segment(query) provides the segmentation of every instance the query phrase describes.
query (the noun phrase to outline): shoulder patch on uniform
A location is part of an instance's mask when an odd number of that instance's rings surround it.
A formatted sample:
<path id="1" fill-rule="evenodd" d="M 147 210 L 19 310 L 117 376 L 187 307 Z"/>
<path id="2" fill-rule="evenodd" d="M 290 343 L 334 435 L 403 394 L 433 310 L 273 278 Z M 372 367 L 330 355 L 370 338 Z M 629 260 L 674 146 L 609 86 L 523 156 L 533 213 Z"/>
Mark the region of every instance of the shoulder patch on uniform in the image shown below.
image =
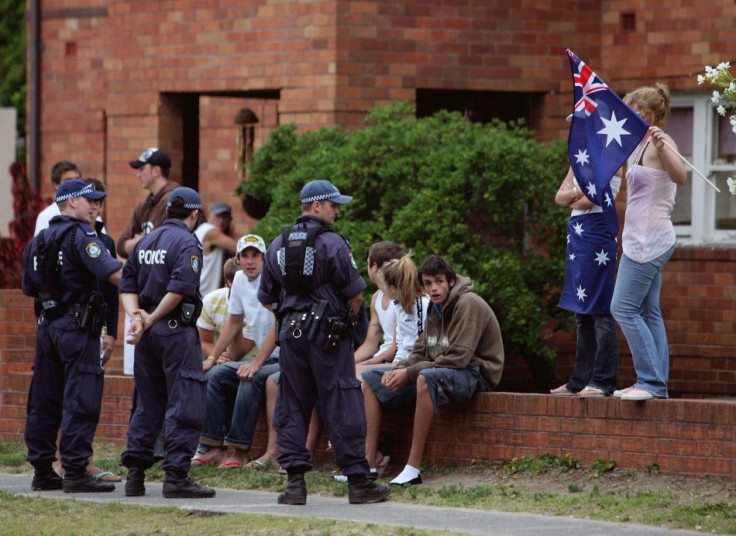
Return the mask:
<path id="1" fill-rule="evenodd" d="M 86 245 L 85 249 L 86 253 L 90 258 L 95 259 L 101 256 L 102 250 L 96 242 L 91 242 Z"/>
<path id="2" fill-rule="evenodd" d="M 190 264 L 192 269 L 195 274 L 198 274 L 200 269 L 200 260 L 199 256 L 195 255 L 191 255 L 190 258 Z"/>
<path id="3" fill-rule="evenodd" d="M 357 263 L 356 263 L 351 251 L 349 251 L 348 254 L 351 265 L 357 270 L 358 270 L 358 268 Z"/>

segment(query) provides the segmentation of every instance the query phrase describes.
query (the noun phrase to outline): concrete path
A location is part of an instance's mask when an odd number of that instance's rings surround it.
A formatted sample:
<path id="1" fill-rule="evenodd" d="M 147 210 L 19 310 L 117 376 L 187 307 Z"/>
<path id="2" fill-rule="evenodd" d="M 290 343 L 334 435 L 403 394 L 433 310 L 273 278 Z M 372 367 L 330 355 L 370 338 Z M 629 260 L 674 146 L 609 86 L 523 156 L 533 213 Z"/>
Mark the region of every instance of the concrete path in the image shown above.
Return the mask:
<path id="1" fill-rule="evenodd" d="M 222 513 L 258 514 L 329 519 L 447 531 L 459 534 L 478 534 L 500 536 L 633 536 L 703 536 L 699 532 L 656 528 L 633 524 L 603 522 L 571 518 L 522 513 L 510 513 L 460 508 L 448 508 L 412 505 L 394 502 L 363 505 L 349 505 L 346 498 L 337 498 L 309 495 L 306 506 L 283 506 L 277 504 L 277 492 L 247 491 L 218 488 L 214 499 L 164 499 L 161 494 L 162 483 L 158 482 L 146 482 L 147 495 L 128 499 L 124 494 L 124 482 L 116 485 L 115 492 L 94 494 L 66 494 L 61 491 L 35 492 L 30 489 L 31 476 L 0 474 L 0 489 L 16 494 L 49 498 L 87 500 L 100 503 L 141 504 L 155 506 L 176 506 L 184 509 Z"/>

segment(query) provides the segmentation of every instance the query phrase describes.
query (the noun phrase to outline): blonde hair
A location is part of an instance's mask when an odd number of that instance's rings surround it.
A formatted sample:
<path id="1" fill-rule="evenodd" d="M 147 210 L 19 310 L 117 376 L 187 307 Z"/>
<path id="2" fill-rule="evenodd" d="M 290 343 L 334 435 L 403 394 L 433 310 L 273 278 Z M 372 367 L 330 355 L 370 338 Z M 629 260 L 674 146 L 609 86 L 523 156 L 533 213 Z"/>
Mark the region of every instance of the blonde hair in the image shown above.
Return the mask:
<path id="1" fill-rule="evenodd" d="M 668 87 L 658 82 L 654 87 L 649 86 L 639 88 L 626 94 L 623 99 L 626 104 L 630 106 L 636 105 L 641 112 L 653 115 L 653 124 L 661 127 L 665 125 L 670 114 L 670 93 Z"/>
<path id="2" fill-rule="evenodd" d="M 387 286 L 391 286 L 396 288 L 397 300 L 404 311 L 411 314 L 415 299 L 421 295 L 422 291 L 418 274 L 418 270 L 411 258 L 412 253 L 410 252 L 398 259 L 393 259 L 384 263 L 380 270 L 381 273 Z"/>
<path id="3" fill-rule="evenodd" d="M 223 277 L 225 282 L 232 283 L 236 274 L 241 268 L 241 267 L 236 257 L 229 257 L 225 262 L 223 266 Z"/>

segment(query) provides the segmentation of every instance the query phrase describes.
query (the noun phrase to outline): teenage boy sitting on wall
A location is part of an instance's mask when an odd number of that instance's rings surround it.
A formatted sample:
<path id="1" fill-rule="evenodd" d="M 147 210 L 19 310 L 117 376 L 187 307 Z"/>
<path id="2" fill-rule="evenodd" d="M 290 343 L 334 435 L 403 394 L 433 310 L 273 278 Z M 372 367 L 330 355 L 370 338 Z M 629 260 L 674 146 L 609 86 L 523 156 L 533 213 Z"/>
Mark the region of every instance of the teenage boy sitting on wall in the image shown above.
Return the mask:
<path id="1" fill-rule="evenodd" d="M 504 359 L 503 345 L 499 326 L 492 308 L 473 291 L 470 279 L 456 275 L 450 263 L 441 257 L 432 255 L 425 260 L 419 271 L 424 291 L 431 299 L 425 330 L 417 340 L 409 357 L 395 366 L 363 372 L 363 391 L 367 423 L 366 452 L 370 458 L 377 449 L 383 410 L 399 407 L 416 399 L 411 450 L 405 468 L 391 483 L 395 485 L 418 484 L 422 481 L 419 467 L 433 416 L 442 405 L 470 399 L 477 392 L 488 391 L 497 385 L 501 377 Z M 376 460 L 368 459 L 370 467 L 375 467 Z"/>

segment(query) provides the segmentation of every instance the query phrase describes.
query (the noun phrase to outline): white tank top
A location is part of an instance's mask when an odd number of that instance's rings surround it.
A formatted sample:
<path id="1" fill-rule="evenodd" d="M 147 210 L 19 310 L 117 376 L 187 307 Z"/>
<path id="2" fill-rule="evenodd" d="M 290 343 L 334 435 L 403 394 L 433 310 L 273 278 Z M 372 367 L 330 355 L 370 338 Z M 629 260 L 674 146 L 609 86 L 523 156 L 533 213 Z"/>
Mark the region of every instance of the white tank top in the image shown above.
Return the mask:
<path id="1" fill-rule="evenodd" d="M 670 216 L 674 206 L 677 186 L 670 178 L 666 171 L 648 167 L 635 163 L 626 173 L 628 192 L 624 227 L 622 235 L 622 245 L 624 254 L 631 260 L 643 264 L 655 259 L 670 249 L 676 243 L 676 237 Z M 645 144 L 641 152 L 642 156 L 651 137 Z"/>
<path id="2" fill-rule="evenodd" d="M 379 289 L 376 294 L 375 308 L 381 328 L 383 332 L 383 342 L 374 356 L 377 356 L 391 347 L 394 341 L 394 335 L 397 321 L 395 309 L 391 300 L 388 300 L 388 305 L 384 310 L 383 303 L 384 293 Z"/>

